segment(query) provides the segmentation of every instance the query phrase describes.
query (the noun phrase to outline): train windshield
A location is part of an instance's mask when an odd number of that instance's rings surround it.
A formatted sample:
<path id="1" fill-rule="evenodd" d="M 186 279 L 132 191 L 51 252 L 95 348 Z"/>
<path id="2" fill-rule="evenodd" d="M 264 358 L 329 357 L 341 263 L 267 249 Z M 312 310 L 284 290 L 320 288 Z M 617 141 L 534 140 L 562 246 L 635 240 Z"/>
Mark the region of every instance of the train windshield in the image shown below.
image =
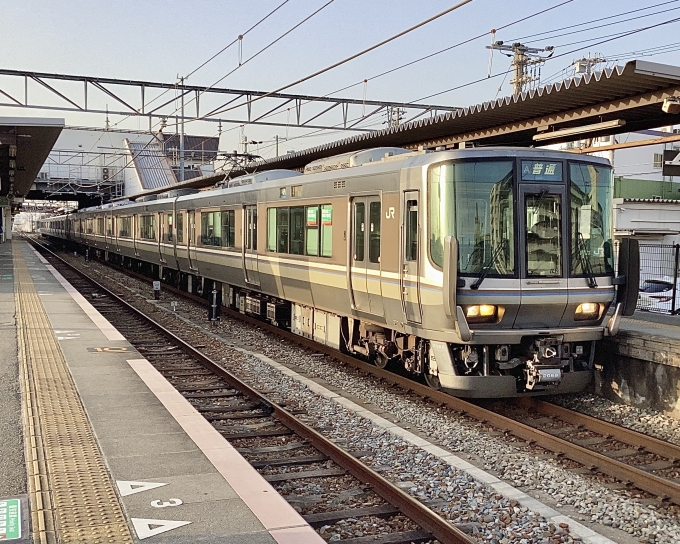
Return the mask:
<path id="1" fill-rule="evenodd" d="M 570 272 L 572 276 L 603 275 L 613 275 L 612 228 L 612 215 L 613 179 L 611 167 L 581 163 L 570 163 L 570 227 L 571 247 Z"/>
<path id="2" fill-rule="evenodd" d="M 431 259 L 437 265 L 443 268 L 444 254 L 444 240 L 446 236 L 455 236 L 458 242 L 459 252 L 458 272 L 462 274 L 478 275 L 484 271 L 490 275 L 505 276 L 515 274 L 515 246 L 513 208 L 513 161 L 467 161 L 441 163 L 430 168 L 428 176 L 429 192 L 429 234 Z"/>

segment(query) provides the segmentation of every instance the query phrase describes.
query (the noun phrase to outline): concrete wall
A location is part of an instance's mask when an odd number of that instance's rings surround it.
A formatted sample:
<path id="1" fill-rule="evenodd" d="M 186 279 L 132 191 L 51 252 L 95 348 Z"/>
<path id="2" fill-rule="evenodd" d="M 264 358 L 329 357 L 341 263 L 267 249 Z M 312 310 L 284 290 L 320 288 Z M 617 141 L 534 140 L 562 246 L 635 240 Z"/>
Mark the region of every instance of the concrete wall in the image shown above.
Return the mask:
<path id="1" fill-rule="evenodd" d="M 597 393 L 611 400 L 642 408 L 651 408 L 680 418 L 680 343 L 678 339 L 627 330 L 621 331 L 616 337 L 603 340 L 598 346 L 596 356 L 595 388 Z"/>

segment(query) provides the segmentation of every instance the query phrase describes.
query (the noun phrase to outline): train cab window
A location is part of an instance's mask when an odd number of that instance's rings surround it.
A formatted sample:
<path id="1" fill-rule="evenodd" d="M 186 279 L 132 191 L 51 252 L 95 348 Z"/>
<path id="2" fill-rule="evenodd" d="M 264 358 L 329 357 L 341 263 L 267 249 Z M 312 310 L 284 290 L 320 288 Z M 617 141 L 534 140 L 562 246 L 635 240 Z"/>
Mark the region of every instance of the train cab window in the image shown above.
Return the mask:
<path id="1" fill-rule="evenodd" d="M 416 261 L 418 258 L 418 202 L 415 200 L 408 200 L 406 203 L 406 239 L 405 256 L 407 261 Z"/>
<path id="2" fill-rule="evenodd" d="M 155 215 L 142 215 L 140 218 L 140 238 L 148 240 L 155 240 Z"/>
<path id="3" fill-rule="evenodd" d="M 321 205 L 321 257 L 332 257 L 332 224 L 333 222 L 332 205 Z"/>
<path id="4" fill-rule="evenodd" d="M 369 227 L 368 231 L 369 241 L 369 261 L 372 263 L 380 263 L 380 245 L 381 223 L 381 202 L 369 202 Z"/>
<path id="5" fill-rule="evenodd" d="M 305 226 L 305 255 L 316 256 L 319 254 L 319 206 L 310 206 L 305 208 L 305 215 L 306 219 Z"/>
<path id="6" fill-rule="evenodd" d="M 224 247 L 235 248 L 235 211 L 233 210 L 222 211 L 222 246 Z"/>
<path id="7" fill-rule="evenodd" d="M 184 212 L 177 212 L 176 219 L 176 231 L 177 243 L 182 244 L 183 242 L 183 235 L 184 233 L 183 228 L 183 224 Z"/>
<path id="8" fill-rule="evenodd" d="M 526 195 L 525 203 L 526 221 L 526 230 L 527 236 L 526 240 L 527 276 L 532 277 L 538 276 L 547 277 L 562 277 L 561 253 L 562 249 L 561 232 L 561 195 L 551 194 L 546 194 Z"/>
<path id="9" fill-rule="evenodd" d="M 127 216 L 128 217 L 120 217 L 120 223 L 119 236 L 128 238 L 131 237 L 131 217 Z"/>
<path id="10" fill-rule="evenodd" d="M 365 230 L 365 204 L 358 201 L 355 205 L 355 210 L 354 217 L 355 215 L 354 234 L 354 249 L 355 247 L 354 258 L 355 261 L 363 262 L 365 249 L 364 250 Z"/>
<path id="11" fill-rule="evenodd" d="M 218 212 L 201 212 L 201 238 L 200 240 L 202 245 L 219 246 L 222 244 L 221 237 L 221 212 L 217 211 Z"/>
<path id="12" fill-rule="evenodd" d="M 289 224 L 290 222 L 290 240 L 289 251 L 291 254 L 302 255 L 304 252 L 304 234 L 305 212 L 303 207 L 292 207 L 290 210 Z"/>

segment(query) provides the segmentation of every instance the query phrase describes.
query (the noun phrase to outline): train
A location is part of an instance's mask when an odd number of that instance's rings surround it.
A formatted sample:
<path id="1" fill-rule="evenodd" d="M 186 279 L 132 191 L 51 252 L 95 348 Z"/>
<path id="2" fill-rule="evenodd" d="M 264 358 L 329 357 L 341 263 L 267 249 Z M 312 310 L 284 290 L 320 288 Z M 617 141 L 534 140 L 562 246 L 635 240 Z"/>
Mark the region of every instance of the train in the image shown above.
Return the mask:
<path id="1" fill-rule="evenodd" d="M 432 387 L 465 398 L 498 398 L 580 392 L 592 381 L 596 341 L 618 332 L 621 316 L 632 314 L 638 296 L 639 251 L 634 240 L 622 240 L 616 255 L 612 239 L 613 170 L 607 159 L 545 149 L 496 147 L 430 150 L 383 147 L 342 154 L 308 163 L 303 171 L 271 170 L 239 176 L 202 191 L 178 189 L 43 219 L 39 224 L 41 236 L 64 243 L 77 244 L 123 266 L 141 268 L 190 292 L 217 292 L 221 304 L 371 362 L 419 377 Z"/>

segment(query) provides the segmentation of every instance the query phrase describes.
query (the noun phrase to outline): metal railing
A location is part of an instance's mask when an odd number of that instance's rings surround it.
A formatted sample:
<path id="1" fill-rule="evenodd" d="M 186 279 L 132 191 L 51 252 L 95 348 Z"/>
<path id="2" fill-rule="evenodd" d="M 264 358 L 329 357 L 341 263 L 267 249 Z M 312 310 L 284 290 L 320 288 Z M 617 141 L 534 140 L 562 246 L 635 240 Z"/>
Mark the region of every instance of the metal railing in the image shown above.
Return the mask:
<path id="1" fill-rule="evenodd" d="M 680 313 L 680 292 L 678 288 L 679 270 L 680 244 L 669 245 L 655 244 L 640 244 L 640 292 L 636 309 L 676 315 Z"/>

